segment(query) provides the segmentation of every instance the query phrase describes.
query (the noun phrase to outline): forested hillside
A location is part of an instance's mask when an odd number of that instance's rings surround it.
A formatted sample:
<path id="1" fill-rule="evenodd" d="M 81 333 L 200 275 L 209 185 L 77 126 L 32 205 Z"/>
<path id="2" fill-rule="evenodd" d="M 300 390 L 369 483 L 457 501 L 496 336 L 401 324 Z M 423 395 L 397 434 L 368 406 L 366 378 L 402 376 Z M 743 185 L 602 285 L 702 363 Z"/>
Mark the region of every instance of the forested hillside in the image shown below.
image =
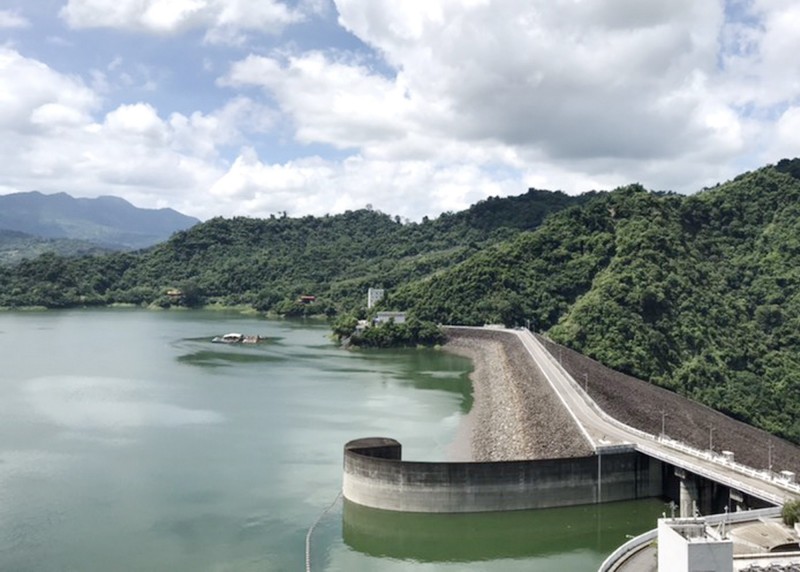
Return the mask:
<path id="1" fill-rule="evenodd" d="M 119 303 L 196 306 L 204 304 L 249 305 L 259 310 L 291 315 L 315 313 L 338 314 L 364 304 L 368 287 L 393 288 L 450 267 L 491 244 L 539 226 L 549 213 L 591 200 L 593 195 L 570 197 L 562 193 L 532 190 L 522 196 L 505 199 L 488 199 L 460 213 L 447 213 L 435 219 L 412 224 L 373 210 L 350 211 L 340 215 L 320 217 L 253 219 L 243 217 L 231 219 L 216 218 L 175 234 L 171 239 L 144 252 L 75 259 L 49 254 L 11 268 L 0 266 L 0 306 L 34 306 L 57 307 Z M 299 295 L 316 295 L 316 303 L 308 305 L 298 302 Z M 178 289 L 184 294 L 180 298 L 170 297 L 166 292 Z"/>
<path id="2" fill-rule="evenodd" d="M 408 311 L 415 319 L 454 324 L 526 325 L 617 370 L 657 383 L 799 443 L 800 437 L 800 160 L 785 160 L 691 196 L 649 192 L 637 185 L 574 197 L 535 190 L 519 197 L 487 200 L 465 211 L 411 224 L 370 209 L 323 217 L 252 219 L 214 219 L 182 232 L 146 252 L 74 259 L 51 255 L 0 270 L 0 306 L 40 305 L 54 307 L 122 302 L 162 305 L 242 304 L 287 315 L 323 313 L 331 316 L 356 313 L 364 306 L 367 287 L 387 288 L 386 308 Z M 302 294 L 317 296 L 311 305 L 298 301 Z M 169 289 L 181 289 L 181 297 L 167 296 Z"/>
<path id="3" fill-rule="evenodd" d="M 11 265 L 16 264 L 25 259 L 34 258 L 43 254 L 50 252 L 65 256 L 78 256 L 96 254 L 100 254 L 109 250 L 85 241 L 64 238 L 60 239 L 47 239 L 16 231 L 0 229 L 0 265 L 6 264 Z"/>
<path id="4" fill-rule="evenodd" d="M 441 319 L 449 323 L 501 322 L 531 325 L 555 339 L 615 369 L 654 382 L 778 434 L 800 441 L 800 186 L 800 161 L 794 160 L 740 176 L 736 180 L 690 197 L 649 193 L 637 186 L 616 190 L 580 208 L 569 209 L 550 218 L 537 232 L 521 234 L 512 240 L 486 250 L 438 276 L 406 286 L 394 297 L 424 319 Z"/>

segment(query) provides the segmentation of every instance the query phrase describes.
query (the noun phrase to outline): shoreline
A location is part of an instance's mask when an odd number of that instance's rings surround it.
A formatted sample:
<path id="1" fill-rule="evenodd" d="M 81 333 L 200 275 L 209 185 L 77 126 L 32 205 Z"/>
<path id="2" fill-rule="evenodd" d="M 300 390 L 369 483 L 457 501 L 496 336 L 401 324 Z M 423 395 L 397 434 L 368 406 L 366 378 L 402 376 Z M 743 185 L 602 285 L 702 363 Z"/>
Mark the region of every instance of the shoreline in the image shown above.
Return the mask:
<path id="1" fill-rule="evenodd" d="M 473 396 L 473 407 L 461 420 L 449 452 L 450 460 L 481 462 L 571 457 L 589 454 L 591 449 L 551 389 L 536 371 L 523 367 L 525 356 L 521 355 L 517 340 L 511 334 L 500 332 L 448 332 L 448 342 L 442 346 L 442 350 L 470 359 L 474 368 L 469 377 L 472 384 Z"/>

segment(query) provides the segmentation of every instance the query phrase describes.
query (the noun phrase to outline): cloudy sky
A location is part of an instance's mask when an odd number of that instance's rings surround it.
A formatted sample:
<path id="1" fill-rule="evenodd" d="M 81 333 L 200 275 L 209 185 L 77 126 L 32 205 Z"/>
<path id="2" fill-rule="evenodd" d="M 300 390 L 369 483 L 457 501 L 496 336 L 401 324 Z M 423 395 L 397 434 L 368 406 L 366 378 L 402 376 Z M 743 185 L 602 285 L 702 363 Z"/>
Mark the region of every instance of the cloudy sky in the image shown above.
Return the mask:
<path id="1" fill-rule="evenodd" d="M 489 196 L 518 195 L 533 187 L 576 193 L 638 182 L 651 189 L 693 192 L 742 172 L 800 154 L 800 4 L 793 0 L 279 0 L 0 0 L 0 194 L 20 191 L 67 192 L 75 196 L 118 195 L 143 208 L 170 207 L 204 219 L 215 215 L 326 214 L 367 206 L 412 219 L 460 209 Z"/>

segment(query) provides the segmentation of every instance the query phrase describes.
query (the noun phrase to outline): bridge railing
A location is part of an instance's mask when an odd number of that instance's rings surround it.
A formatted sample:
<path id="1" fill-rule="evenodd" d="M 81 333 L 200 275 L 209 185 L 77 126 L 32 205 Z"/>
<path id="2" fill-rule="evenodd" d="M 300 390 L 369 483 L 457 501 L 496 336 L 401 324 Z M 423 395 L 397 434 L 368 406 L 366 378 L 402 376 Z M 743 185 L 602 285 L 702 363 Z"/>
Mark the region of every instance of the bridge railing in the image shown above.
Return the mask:
<path id="1" fill-rule="evenodd" d="M 677 440 L 662 436 L 657 439 L 661 444 L 697 457 L 703 458 L 718 464 L 729 468 L 739 473 L 775 484 L 796 493 L 800 493 L 800 485 L 791 481 L 787 478 L 768 470 L 760 470 L 737 462 L 723 455 L 710 451 L 697 449 Z"/>
<path id="2" fill-rule="evenodd" d="M 700 476 L 705 477 L 741 491 L 749 495 L 781 506 L 787 500 L 782 496 L 774 494 L 762 488 L 750 486 L 743 482 L 729 477 L 723 472 L 713 471 L 695 462 L 688 461 L 684 458 L 679 458 L 665 449 L 641 443 L 636 445 L 638 450 L 650 456 L 684 468 Z"/>
<path id="3" fill-rule="evenodd" d="M 650 441 L 654 441 L 696 457 L 706 460 L 747 476 L 765 481 L 800 495 L 800 485 L 778 475 L 771 471 L 761 470 L 733 461 L 722 455 L 717 454 L 712 451 L 698 449 L 680 441 L 663 436 L 657 436 L 635 428 L 620 421 L 608 414 L 593 400 L 585 389 L 567 371 L 562 364 L 528 329 L 524 331 L 542 346 L 551 362 L 560 370 L 570 384 L 575 388 L 586 404 L 598 413 L 605 421 L 639 437 Z M 762 493 L 755 496 L 763 496 Z"/>

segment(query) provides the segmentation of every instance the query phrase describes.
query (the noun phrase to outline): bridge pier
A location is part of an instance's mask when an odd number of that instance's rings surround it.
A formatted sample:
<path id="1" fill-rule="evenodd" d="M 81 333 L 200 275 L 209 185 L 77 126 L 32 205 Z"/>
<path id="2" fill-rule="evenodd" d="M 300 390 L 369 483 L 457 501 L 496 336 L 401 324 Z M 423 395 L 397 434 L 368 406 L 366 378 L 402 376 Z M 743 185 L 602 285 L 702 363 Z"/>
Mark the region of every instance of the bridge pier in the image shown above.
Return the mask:
<path id="1" fill-rule="evenodd" d="M 695 516 L 699 511 L 699 503 L 700 497 L 696 482 L 692 475 L 681 468 L 675 467 L 674 473 L 678 480 L 679 491 L 678 500 L 679 516 L 682 518 L 690 518 Z"/>
<path id="2" fill-rule="evenodd" d="M 681 518 L 689 518 L 700 515 L 716 514 L 729 507 L 730 501 L 730 488 L 692 473 L 680 467 L 674 467 L 674 474 L 678 479 L 678 498 L 679 514 Z"/>
<path id="3" fill-rule="evenodd" d="M 683 468 L 665 464 L 665 468 L 669 468 L 669 473 L 665 480 L 664 494 L 677 503 L 680 518 L 689 518 L 697 515 L 704 516 L 720 513 L 726 511 L 733 512 L 773 506 L 767 502 L 691 472 Z"/>

